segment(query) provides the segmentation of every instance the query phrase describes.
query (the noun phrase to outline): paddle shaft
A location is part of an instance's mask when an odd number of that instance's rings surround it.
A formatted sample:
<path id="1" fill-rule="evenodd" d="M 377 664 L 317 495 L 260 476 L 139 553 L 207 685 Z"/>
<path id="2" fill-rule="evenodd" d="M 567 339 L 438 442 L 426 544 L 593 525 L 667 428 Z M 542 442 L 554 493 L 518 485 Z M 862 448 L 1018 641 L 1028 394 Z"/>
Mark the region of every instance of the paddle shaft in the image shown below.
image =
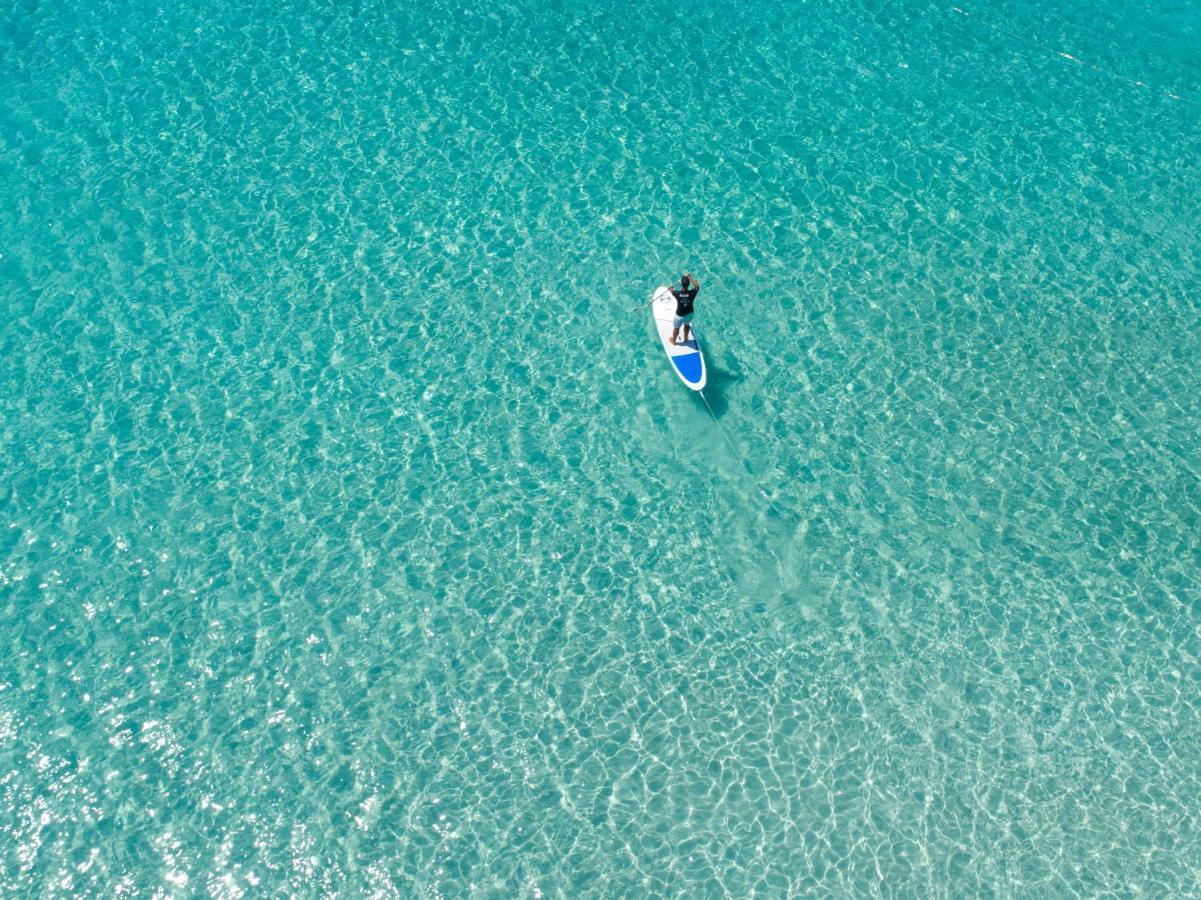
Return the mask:
<path id="1" fill-rule="evenodd" d="M 626 311 L 628 312 L 635 312 L 644 309 L 656 301 L 653 295 L 652 298 L 649 302 L 642 303 L 637 306 Z M 668 287 L 669 292 L 671 292 L 674 285 L 674 283 Z"/>

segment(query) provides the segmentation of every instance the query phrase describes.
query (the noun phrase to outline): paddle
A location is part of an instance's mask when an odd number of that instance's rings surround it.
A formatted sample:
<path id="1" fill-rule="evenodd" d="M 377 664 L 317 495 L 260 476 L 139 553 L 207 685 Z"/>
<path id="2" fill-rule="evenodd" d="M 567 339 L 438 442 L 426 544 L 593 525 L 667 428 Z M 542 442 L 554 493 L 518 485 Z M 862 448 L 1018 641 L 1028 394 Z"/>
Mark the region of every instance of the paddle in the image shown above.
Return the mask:
<path id="1" fill-rule="evenodd" d="M 655 302 L 654 296 L 652 296 L 651 300 L 640 304 L 638 306 L 628 309 L 627 312 L 635 312 L 643 309 Z M 668 290 L 671 291 L 675 285 L 673 282 L 672 285 L 668 286 Z"/>

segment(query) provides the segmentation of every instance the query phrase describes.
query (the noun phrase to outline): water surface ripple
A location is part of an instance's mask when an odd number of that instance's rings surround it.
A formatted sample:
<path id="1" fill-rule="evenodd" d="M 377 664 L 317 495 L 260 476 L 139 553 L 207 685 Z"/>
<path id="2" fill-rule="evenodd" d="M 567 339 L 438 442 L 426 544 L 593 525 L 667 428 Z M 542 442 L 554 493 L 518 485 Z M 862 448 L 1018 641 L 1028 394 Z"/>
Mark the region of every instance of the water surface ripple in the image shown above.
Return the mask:
<path id="1" fill-rule="evenodd" d="M 1197 199 L 1201 194 L 1197 7 L 990 0 L 965 17 L 937 4 L 736 3 L 442 2 L 18 0 L 0 20 L 0 892 L 11 895 L 746 896 L 1163 896 L 1195 893 L 1201 864 L 1201 475 Z M 667 368 L 639 302 L 686 267 L 699 275 L 712 405 L 739 454 Z"/>

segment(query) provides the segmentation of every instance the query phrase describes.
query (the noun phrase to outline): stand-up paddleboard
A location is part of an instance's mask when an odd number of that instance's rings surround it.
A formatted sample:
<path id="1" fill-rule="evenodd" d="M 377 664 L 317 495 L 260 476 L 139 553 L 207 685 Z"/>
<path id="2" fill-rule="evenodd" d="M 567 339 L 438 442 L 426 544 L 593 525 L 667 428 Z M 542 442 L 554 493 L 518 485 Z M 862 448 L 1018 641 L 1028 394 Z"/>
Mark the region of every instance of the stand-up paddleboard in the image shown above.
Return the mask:
<path id="1" fill-rule="evenodd" d="M 676 300 L 667 287 L 661 286 L 653 293 L 651 307 L 659 338 L 675 372 L 687 386 L 693 390 L 699 391 L 706 386 L 706 370 L 703 355 L 697 339 L 695 331 L 690 331 L 690 340 L 673 345 L 671 341 L 676 308 Z"/>

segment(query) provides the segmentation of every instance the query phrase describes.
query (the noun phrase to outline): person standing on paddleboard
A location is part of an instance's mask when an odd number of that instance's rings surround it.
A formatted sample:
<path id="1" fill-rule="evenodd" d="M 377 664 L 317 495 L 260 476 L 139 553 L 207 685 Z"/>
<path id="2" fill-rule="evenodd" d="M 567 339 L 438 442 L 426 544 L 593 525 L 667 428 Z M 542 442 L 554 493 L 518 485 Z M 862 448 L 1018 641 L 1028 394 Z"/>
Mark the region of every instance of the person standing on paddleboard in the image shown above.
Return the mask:
<path id="1" fill-rule="evenodd" d="M 674 345 L 678 343 L 677 336 L 683 329 L 683 343 L 687 343 L 691 336 L 691 321 L 693 317 L 693 307 L 695 298 L 699 290 L 699 283 L 688 272 L 681 277 L 679 290 L 673 286 L 670 290 L 676 301 L 676 313 L 673 323 L 671 342 Z"/>

